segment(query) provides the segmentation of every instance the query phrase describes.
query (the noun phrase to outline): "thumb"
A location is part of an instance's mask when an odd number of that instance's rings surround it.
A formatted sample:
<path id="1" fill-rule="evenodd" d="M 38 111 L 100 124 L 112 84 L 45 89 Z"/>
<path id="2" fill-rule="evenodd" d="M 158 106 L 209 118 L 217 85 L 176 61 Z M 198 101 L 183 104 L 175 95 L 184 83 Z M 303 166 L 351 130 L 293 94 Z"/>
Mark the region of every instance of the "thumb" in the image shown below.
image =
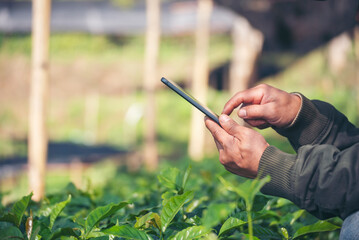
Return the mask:
<path id="1" fill-rule="evenodd" d="M 220 123 L 223 129 L 229 134 L 233 136 L 237 136 L 240 130 L 241 126 L 227 115 L 223 114 L 219 117 L 219 119 Z"/>

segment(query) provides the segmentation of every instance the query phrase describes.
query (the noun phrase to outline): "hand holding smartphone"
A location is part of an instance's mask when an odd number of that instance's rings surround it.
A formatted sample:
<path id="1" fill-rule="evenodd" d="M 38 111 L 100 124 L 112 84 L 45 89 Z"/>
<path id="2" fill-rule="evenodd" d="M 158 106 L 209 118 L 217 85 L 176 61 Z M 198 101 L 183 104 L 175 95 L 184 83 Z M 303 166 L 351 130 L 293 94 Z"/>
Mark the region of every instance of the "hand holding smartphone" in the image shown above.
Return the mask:
<path id="1" fill-rule="evenodd" d="M 179 95 L 186 100 L 195 107 L 207 116 L 214 121 L 220 126 L 218 115 L 216 114 L 212 111 L 198 102 L 198 100 L 197 100 L 189 94 L 178 85 L 174 82 L 163 77 L 161 80 L 163 83 Z"/>

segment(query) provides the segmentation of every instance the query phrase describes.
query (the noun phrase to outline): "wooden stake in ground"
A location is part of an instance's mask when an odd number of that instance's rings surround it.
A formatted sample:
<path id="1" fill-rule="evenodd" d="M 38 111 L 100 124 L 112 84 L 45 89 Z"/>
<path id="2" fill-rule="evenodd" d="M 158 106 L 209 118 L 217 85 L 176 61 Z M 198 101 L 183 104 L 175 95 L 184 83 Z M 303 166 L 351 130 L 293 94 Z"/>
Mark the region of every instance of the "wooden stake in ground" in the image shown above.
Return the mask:
<path id="1" fill-rule="evenodd" d="M 144 162 L 147 170 L 152 171 L 156 169 L 158 165 L 158 153 L 156 141 L 156 121 L 155 94 L 156 84 L 159 80 L 157 74 L 157 68 L 160 38 L 160 0 L 146 0 L 147 12 L 147 20 L 146 41 L 145 58 L 144 81 L 144 88 L 146 96 L 146 105 L 144 115 L 145 126 L 144 131 L 145 140 L 144 153 Z"/>
<path id="2" fill-rule="evenodd" d="M 345 32 L 337 36 L 330 41 L 328 45 L 328 63 L 331 74 L 332 73 L 336 75 L 340 73 L 345 67 L 348 63 L 348 55 L 352 48 L 352 40 L 348 32 Z"/>
<path id="3" fill-rule="evenodd" d="M 192 86 L 192 93 L 202 104 L 206 104 L 207 99 L 208 81 L 209 70 L 208 61 L 208 53 L 210 37 L 210 17 L 212 12 L 213 6 L 212 0 L 198 0 L 198 5 L 196 39 L 196 43 L 194 67 Z M 204 155 L 205 131 L 203 114 L 196 109 L 194 107 L 192 111 L 191 127 L 189 145 L 189 155 L 193 160 L 198 161 L 202 159 Z"/>
<path id="4" fill-rule="evenodd" d="M 233 45 L 234 45 L 232 60 L 230 68 L 230 82 L 229 86 L 231 95 L 233 95 L 237 92 L 247 89 L 250 85 L 253 75 L 255 71 L 256 64 L 258 57 L 261 53 L 264 40 L 263 34 L 258 30 L 252 27 L 248 20 L 241 16 L 237 16 L 234 25 L 232 32 Z"/>
<path id="5" fill-rule="evenodd" d="M 36 202 L 44 196 L 45 186 L 45 177 L 47 153 L 47 142 L 48 144 L 46 128 L 46 104 L 48 100 L 49 62 L 49 46 L 50 22 L 51 0 L 33 0 L 32 41 L 32 64 L 31 83 L 30 98 L 29 121 L 28 147 L 29 167 L 29 188 L 34 193 L 33 198 Z"/>

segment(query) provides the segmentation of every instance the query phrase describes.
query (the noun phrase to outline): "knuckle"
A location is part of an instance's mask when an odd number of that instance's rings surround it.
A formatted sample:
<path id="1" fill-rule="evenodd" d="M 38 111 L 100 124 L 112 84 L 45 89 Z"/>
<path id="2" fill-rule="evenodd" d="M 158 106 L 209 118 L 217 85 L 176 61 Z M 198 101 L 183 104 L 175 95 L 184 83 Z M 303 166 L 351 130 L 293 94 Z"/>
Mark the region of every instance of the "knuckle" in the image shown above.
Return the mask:
<path id="1" fill-rule="evenodd" d="M 219 157 L 219 160 L 222 165 L 226 165 L 227 163 L 227 156 L 225 154 L 221 154 Z"/>
<path id="2" fill-rule="evenodd" d="M 236 124 L 234 123 L 230 123 L 227 128 L 228 132 L 231 133 L 235 133 L 237 129 Z"/>
<path id="3" fill-rule="evenodd" d="M 229 152 L 234 148 L 235 148 L 237 144 L 237 140 L 235 136 L 231 136 L 227 138 L 226 138 L 224 142 L 223 141 L 223 146 L 226 151 L 227 149 L 227 152 Z"/>
<path id="4" fill-rule="evenodd" d="M 211 132 L 214 138 L 218 139 L 219 133 L 220 132 L 216 129 L 212 129 Z"/>
<path id="5" fill-rule="evenodd" d="M 269 89 L 269 85 L 264 83 L 262 83 L 258 85 L 258 88 L 264 90 L 265 90 Z"/>

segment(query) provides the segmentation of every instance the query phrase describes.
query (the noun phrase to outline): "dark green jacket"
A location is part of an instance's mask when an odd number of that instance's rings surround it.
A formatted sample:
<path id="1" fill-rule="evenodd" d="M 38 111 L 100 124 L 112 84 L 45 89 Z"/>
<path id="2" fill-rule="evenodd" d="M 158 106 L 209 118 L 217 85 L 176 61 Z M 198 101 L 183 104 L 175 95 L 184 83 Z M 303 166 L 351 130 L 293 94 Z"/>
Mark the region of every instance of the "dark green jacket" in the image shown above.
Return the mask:
<path id="1" fill-rule="evenodd" d="M 292 155 L 283 152 L 273 146 L 269 146 L 263 154 L 259 166 L 259 172 L 262 176 L 271 175 L 271 182 L 263 187 L 262 192 L 266 194 L 287 198 L 297 205 L 321 219 L 339 216 L 343 219 L 352 213 L 359 210 L 359 129 L 349 122 L 347 118 L 330 104 L 315 100 L 311 101 L 303 96 L 302 107 L 294 124 L 286 129 L 274 129 L 280 134 L 288 138 L 297 153 Z"/>

